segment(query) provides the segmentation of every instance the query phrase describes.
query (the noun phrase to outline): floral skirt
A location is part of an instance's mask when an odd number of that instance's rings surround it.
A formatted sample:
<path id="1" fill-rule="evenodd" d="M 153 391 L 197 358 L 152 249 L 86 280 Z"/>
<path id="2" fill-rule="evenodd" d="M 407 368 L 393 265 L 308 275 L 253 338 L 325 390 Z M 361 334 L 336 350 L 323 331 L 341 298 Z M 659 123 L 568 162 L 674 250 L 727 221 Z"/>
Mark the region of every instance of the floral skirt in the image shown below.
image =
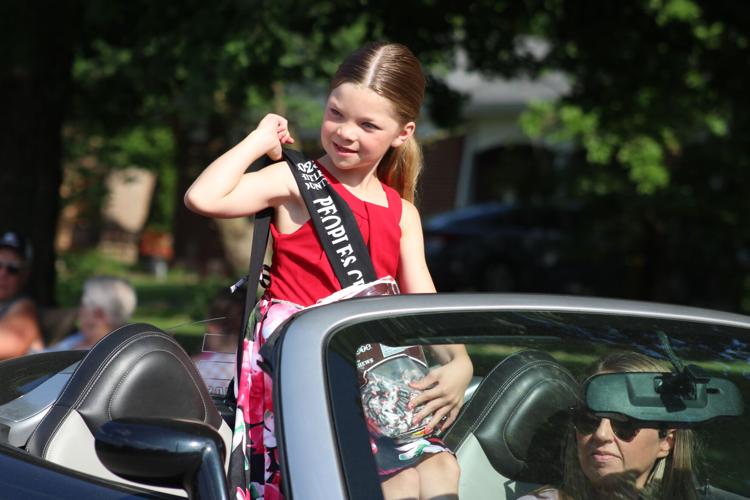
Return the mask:
<path id="1" fill-rule="evenodd" d="M 229 484 L 237 499 L 261 499 L 270 500 L 283 499 L 277 444 L 274 432 L 274 421 L 271 376 L 261 369 L 262 360 L 259 350 L 279 325 L 291 315 L 304 307 L 291 302 L 271 299 L 264 297 L 258 303 L 250 316 L 247 332 L 251 332 L 249 338 L 244 338 L 241 373 L 237 393 L 237 405 L 229 467 Z M 438 437 L 422 437 L 405 443 L 371 433 L 370 442 L 380 476 L 385 479 L 408 467 L 416 466 L 427 454 L 450 451 Z M 331 301 L 325 299 L 319 303 Z"/>
<path id="2" fill-rule="evenodd" d="M 228 477 L 231 491 L 235 491 L 235 499 L 261 499 L 270 500 L 283 499 L 277 445 L 274 429 L 274 423 L 271 376 L 260 368 L 262 359 L 259 350 L 277 326 L 295 312 L 299 311 L 302 307 L 287 301 L 273 301 L 263 297 L 250 315 L 248 328 L 249 338 L 244 338 L 241 372 L 237 393 L 237 404 Z"/>

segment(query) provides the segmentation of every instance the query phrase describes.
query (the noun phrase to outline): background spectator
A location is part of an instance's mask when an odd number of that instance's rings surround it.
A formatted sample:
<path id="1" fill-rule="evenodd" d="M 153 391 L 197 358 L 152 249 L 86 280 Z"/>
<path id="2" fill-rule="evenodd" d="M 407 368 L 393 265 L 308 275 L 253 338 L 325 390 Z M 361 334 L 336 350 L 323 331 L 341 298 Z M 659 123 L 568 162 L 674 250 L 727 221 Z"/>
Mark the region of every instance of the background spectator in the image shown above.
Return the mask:
<path id="1" fill-rule="evenodd" d="M 213 352 L 235 353 L 238 342 L 238 336 L 242 327 L 243 312 L 245 297 L 242 293 L 232 293 L 226 288 L 222 288 L 213 297 L 209 306 L 208 317 L 209 321 L 206 325 L 207 335 L 204 343 L 203 350 Z"/>
<path id="2" fill-rule="evenodd" d="M 123 279 L 109 276 L 96 276 L 88 279 L 84 284 L 82 296 L 78 314 L 78 321 L 79 331 L 65 338 L 53 346 L 50 350 L 88 349 L 110 332 L 123 325 L 129 320 L 135 310 L 137 302 L 136 292 L 129 282 Z"/>
<path id="3" fill-rule="evenodd" d="M 226 287 L 216 293 L 210 303 L 203 344 L 201 352 L 192 357 L 211 394 L 224 395 L 229 382 L 235 374 L 236 351 L 238 344 L 238 337 L 242 328 L 243 313 L 245 298 L 243 293 L 231 293 Z"/>
<path id="4" fill-rule="evenodd" d="M 37 316 L 37 311 L 34 302 L 23 294 L 23 289 L 28 276 L 28 266 L 30 262 L 31 254 L 30 247 L 23 236 L 15 231 L 6 231 L 0 234 L 0 360 L 8 359 L 43 349 L 43 342 Z"/>

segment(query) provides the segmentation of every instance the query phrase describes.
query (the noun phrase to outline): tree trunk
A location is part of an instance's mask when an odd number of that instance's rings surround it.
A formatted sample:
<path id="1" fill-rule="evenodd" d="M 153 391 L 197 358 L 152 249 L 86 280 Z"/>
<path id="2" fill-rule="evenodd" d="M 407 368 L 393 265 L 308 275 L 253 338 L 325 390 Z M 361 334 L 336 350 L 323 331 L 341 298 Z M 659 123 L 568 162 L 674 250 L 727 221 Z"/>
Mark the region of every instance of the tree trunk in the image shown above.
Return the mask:
<path id="1" fill-rule="evenodd" d="M 0 47 L 0 108 L 2 115 L 0 137 L 0 228 L 14 228 L 26 234 L 34 249 L 29 286 L 29 291 L 42 306 L 54 304 L 55 276 L 55 254 L 54 245 L 59 207 L 59 190 L 61 179 L 61 130 L 69 93 L 72 57 L 78 17 L 78 4 L 74 2 L 35 1 L 13 0 L 0 6 Z"/>
<path id="2" fill-rule="evenodd" d="M 184 193 L 203 169 L 215 158 L 216 148 L 221 149 L 225 146 L 222 140 L 220 146 L 207 143 L 218 137 L 222 139 L 223 135 L 211 129 L 206 140 L 196 140 L 185 125 L 175 120 L 172 129 L 174 134 L 176 147 L 176 163 L 178 175 L 175 202 L 174 230 L 175 258 L 176 262 L 203 275 L 217 273 L 228 276 L 233 276 L 235 271 L 229 263 L 222 242 L 222 235 L 213 219 L 201 216 L 188 210 L 183 203 Z"/>

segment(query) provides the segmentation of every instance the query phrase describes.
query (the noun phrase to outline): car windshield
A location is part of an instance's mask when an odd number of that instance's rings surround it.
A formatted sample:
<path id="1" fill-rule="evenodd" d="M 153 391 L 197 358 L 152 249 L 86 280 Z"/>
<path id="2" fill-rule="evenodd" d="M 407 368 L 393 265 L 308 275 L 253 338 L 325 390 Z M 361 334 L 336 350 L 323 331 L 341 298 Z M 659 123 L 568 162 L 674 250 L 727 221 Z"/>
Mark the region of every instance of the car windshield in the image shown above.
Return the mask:
<path id="1" fill-rule="evenodd" d="M 355 410 L 361 421 L 360 430 L 369 429 L 371 445 L 375 436 L 389 431 L 396 441 L 409 442 L 413 428 L 400 428 L 397 421 L 407 410 L 394 395 L 394 388 L 420 375 L 418 361 L 404 361 L 405 350 L 400 351 L 401 366 L 391 361 L 387 369 L 381 356 L 400 352 L 396 347 L 420 346 L 430 371 L 440 365 L 432 355 L 438 345 L 465 344 L 474 366 L 474 386 L 456 423 L 439 437 L 456 452 L 461 471 L 461 484 L 470 489 L 472 498 L 512 498 L 542 486 L 561 487 L 569 484 L 575 472 L 564 472 L 564 460 L 574 460 L 580 477 L 589 478 L 584 451 L 587 436 L 599 435 L 601 420 L 607 418 L 620 446 L 612 451 L 623 464 L 621 473 L 628 473 L 628 446 L 638 442 L 639 429 L 652 429 L 656 435 L 690 436 L 689 449 L 672 449 L 673 463 L 687 455 L 689 474 L 704 492 L 726 491 L 750 497 L 750 478 L 746 465 L 750 455 L 746 444 L 750 436 L 750 331 L 746 325 L 708 321 L 704 318 L 681 318 L 633 313 L 571 312 L 555 310 L 499 310 L 491 311 L 423 313 L 405 314 L 358 322 L 336 330 L 328 348 L 329 383 L 334 410 L 343 415 L 351 390 L 342 374 L 357 375 L 361 397 Z M 594 371 L 592 365 L 624 352 L 656 360 L 657 367 L 605 368 L 598 371 L 670 372 L 686 374 L 681 388 L 663 392 L 658 386 L 664 374 L 641 375 L 655 405 L 628 393 L 628 385 L 618 378 L 608 386 L 602 407 L 594 408 L 603 394 L 586 394 L 582 384 Z M 347 474 L 354 475 L 364 460 L 373 471 L 376 463 L 358 449 L 368 442 L 352 437 L 351 426 L 338 419 L 338 430 Z M 388 347 L 373 358 L 371 353 L 375 345 Z M 677 397 L 678 409 L 664 401 Z"/>

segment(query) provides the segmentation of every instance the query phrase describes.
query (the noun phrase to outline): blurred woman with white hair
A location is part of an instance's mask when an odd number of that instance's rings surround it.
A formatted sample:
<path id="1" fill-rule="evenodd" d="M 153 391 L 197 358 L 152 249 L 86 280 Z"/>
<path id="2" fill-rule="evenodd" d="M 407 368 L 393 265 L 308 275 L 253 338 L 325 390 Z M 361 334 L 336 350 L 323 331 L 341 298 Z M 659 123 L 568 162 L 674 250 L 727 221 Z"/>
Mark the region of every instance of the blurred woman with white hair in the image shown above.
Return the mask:
<path id="1" fill-rule="evenodd" d="M 134 312 L 137 304 L 136 292 L 129 282 L 120 278 L 108 276 L 96 276 L 88 279 L 84 284 L 82 296 L 78 314 L 78 321 L 79 331 L 63 339 L 48 350 L 63 350 L 88 349 L 105 336 L 112 331 L 127 323 Z"/>

